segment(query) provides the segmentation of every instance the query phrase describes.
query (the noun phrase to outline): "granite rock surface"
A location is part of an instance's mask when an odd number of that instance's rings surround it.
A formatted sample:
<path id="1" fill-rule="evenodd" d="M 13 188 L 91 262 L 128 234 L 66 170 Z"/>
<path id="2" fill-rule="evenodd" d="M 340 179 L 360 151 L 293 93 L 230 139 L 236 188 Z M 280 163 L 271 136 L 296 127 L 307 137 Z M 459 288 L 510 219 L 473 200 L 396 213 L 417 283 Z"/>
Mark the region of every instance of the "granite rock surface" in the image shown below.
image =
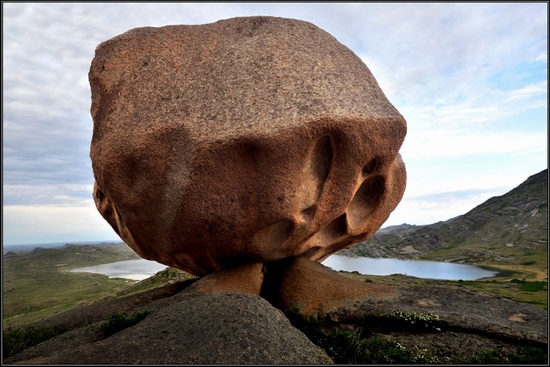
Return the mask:
<path id="1" fill-rule="evenodd" d="M 406 122 L 386 97 L 366 65 L 354 53 L 328 33 L 308 22 L 274 17 L 245 17 L 223 20 L 210 24 L 136 28 L 99 44 L 89 72 L 92 95 L 91 112 L 94 124 L 90 155 L 95 178 L 94 199 L 98 210 L 125 242 L 141 256 L 201 276 L 250 263 L 267 263 L 297 255 L 320 262 L 333 253 L 372 236 L 385 221 L 402 198 L 406 182 L 405 167 L 398 152 L 406 134 Z"/>

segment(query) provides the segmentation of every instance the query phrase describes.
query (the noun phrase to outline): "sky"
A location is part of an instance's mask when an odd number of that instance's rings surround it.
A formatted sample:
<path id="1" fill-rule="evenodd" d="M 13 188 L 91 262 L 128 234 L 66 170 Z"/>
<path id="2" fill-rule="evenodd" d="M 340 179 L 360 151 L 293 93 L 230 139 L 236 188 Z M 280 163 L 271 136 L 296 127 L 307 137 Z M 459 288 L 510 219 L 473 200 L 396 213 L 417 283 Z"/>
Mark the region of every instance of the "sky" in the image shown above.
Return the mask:
<path id="1" fill-rule="evenodd" d="M 362 59 L 372 72 L 389 100 L 407 120 L 408 132 L 400 152 L 407 167 L 407 187 L 403 199 L 383 226 L 406 223 L 419 225 L 430 224 L 463 214 L 491 197 L 504 194 L 547 167 L 548 158 L 547 89 L 547 52 L 548 6 L 547 2 L 486 3 L 146 3 L 20 3 L 2 2 L 2 240 L 4 245 L 79 241 L 120 240 L 96 209 L 91 195 L 94 181 L 89 152 L 93 124 L 90 114 L 91 96 L 87 73 L 97 44 L 135 27 L 177 24 L 204 24 L 239 16 L 268 15 L 308 21 L 330 33 Z"/>

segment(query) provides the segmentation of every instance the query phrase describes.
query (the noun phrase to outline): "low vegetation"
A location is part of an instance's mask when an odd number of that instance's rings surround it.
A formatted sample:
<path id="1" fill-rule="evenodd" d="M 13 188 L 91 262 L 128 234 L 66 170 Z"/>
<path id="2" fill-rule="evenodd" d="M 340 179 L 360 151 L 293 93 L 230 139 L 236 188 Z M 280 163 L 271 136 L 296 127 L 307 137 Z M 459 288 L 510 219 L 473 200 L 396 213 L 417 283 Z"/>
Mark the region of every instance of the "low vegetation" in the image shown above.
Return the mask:
<path id="1" fill-rule="evenodd" d="M 398 330 L 402 329 L 420 331 L 441 331 L 446 325 L 444 321 L 440 320 L 439 316 L 431 313 L 423 314 L 414 312 L 410 313 L 401 311 L 394 311 L 390 316 L 387 322 L 390 328 Z"/>
<path id="2" fill-rule="evenodd" d="M 4 359 L 23 350 L 61 334 L 68 330 L 64 325 L 57 325 L 52 327 L 32 327 L 18 328 L 18 329 L 9 327 L 8 329 L 3 331 L 3 349 Z"/>
<path id="3" fill-rule="evenodd" d="M 542 348 L 538 348 L 529 346 L 521 347 L 518 352 L 498 350 L 499 349 L 493 349 L 485 350 L 463 361 L 464 364 L 516 364 L 520 365 L 541 364 L 547 364 L 548 351 Z"/>
<path id="4" fill-rule="evenodd" d="M 135 325 L 141 321 L 150 314 L 150 311 L 143 311 L 132 314 L 128 314 L 123 312 L 118 312 L 111 315 L 107 321 L 100 325 L 100 329 L 104 336 L 106 337 L 110 336 L 131 326 Z"/>
<path id="5" fill-rule="evenodd" d="M 548 302 L 547 281 L 538 281 L 520 280 L 516 278 L 509 280 L 493 280 L 471 281 L 459 281 L 458 283 L 480 292 L 490 294 L 524 303 L 529 303 L 547 310 Z"/>
<path id="6" fill-rule="evenodd" d="M 472 289 L 479 293 L 483 293 L 509 299 L 518 302 L 529 303 L 547 310 L 548 300 L 547 281 L 512 278 L 508 274 L 504 277 L 491 278 L 472 281 L 466 281 L 460 280 L 456 281 L 444 280 L 425 279 L 402 275 L 378 276 L 361 274 L 357 272 L 348 272 L 340 271 L 339 273 L 345 276 L 362 281 L 369 281 L 381 284 L 388 284 L 403 285 L 408 284 L 416 286 L 431 286 L 435 285 L 446 286 L 450 286 L 461 285 Z"/>
<path id="7" fill-rule="evenodd" d="M 473 355 L 465 356 L 455 355 L 451 357 L 429 351 L 416 345 L 408 347 L 397 341 L 392 335 L 396 330 L 392 328 L 397 324 L 403 333 L 438 333 L 445 324 L 435 314 L 421 314 L 401 312 L 397 311 L 388 317 L 382 318 L 376 322 L 372 320 L 355 325 L 343 325 L 314 318 L 306 318 L 294 311 L 287 314 L 292 324 L 303 332 L 310 340 L 323 349 L 333 360 L 337 364 L 447 364 L 451 363 L 466 364 L 547 364 L 547 350 L 541 347 L 529 346 L 524 346 L 513 349 L 498 348 L 484 349 Z M 392 319 L 396 324 L 389 325 Z M 384 324 L 383 328 L 377 327 Z"/>
<path id="8" fill-rule="evenodd" d="M 87 246 L 83 248 L 74 247 L 35 251 L 4 258 L 4 321 L 3 346 L 5 358 L 20 351 L 49 339 L 68 330 L 61 325 L 45 328 L 25 327 L 25 324 L 74 307 L 108 297 L 121 297 L 181 281 L 192 281 L 195 277 L 177 270 L 169 268 L 141 282 L 113 279 L 97 274 L 75 273 L 67 272 L 71 268 L 138 258 L 131 250 L 124 246 L 107 246 L 96 249 Z M 306 319 L 295 313 L 287 315 L 292 323 L 301 330 L 339 364 L 367 364 L 458 363 L 470 364 L 523 363 L 546 363 L 546 351 L 532 346 L 510 349 L 481 348 L 479 353 L 451 360 L 441 353 L 423 348 L 415 341 L 406 343 L 393 337 L 392 333 L 435 335 L 447 332 L 446 324 L 437 314 L 396 311 L 378 320 L 363 320 L 352 325 L 344 325 L 316 319 Z M 477 292 L 492 294 L 519 302 L 527 302 L 547 310 L 547 282 L 525 277 L 513 277 L 488 279 L 475 281 L 451 281 L 423 279 L 401 275 L 383 276 L 368 276 L 357 273 L 339 272 L 343 275 L 365 281 L 383 284 L 426 286 L 460 286 L 472 288 Z M 145 311 L 140 313 L 114 313 L 100 327 L 105 337 L 136 324 L 145 318 L 149 313 Z"/>
<path id="9" fill-rule="evenodd" d="M 427 350 L 416 347 L 410 349 L 380 333 L 380 329 L 366 325 L 384 325 L 384 328 L 398 325 L 400 329 L 416 333 L 420 328 L 424 332 L 435 332 L 442 324 L 438 316 L 431 314 L 426 315 L 413 313 L 396 312 L 387 318 L 381 319 L 374 323 L 370 320 L 362 322 L 358 325 L 348 325 L 344 330 L 342 325 L 314 318 L 305 318 L 295 311 L 287 314 L 292 324 L 303 332 L 311 340 L 326 351 L 336 364 L 408 364 L 413 363 L 417 364 L 438 363 L 445 362 L 430 354 Z"/>
<path id="10" fill-rule="evenodd" d="M 3 257 L 3 328 L 12 325 L 23 325 L 78 306 L 94 302 L 105 297 L 111 297 L 114 292 L 120 291 L 138 282 L 119 278 L 111 278 L 98 274 L 69 272 L 70 269 L 139 258 L 127 245 L 71 245 L 59 248 L 45 249 L 36 249 L 32 251 L 13 254 Z"/>
<path id="11" fill-rule="evenodd" d="M 421 260 L 438 261 L 492 267 L 514 273 L 508 276 L 535 281 L 547 281 L 548 267 L 548 171 L 546 169 L 532 176 L 520 185 L 502 196 L 493 197 L 464 214 L 443 222 L 420 226 L 404 224 L 379 230 L 375 235 L 366 241 L 356 244 L 351 248 L 340 251 L 342 255 L 355 255 L 371 257 L 393 258 L 407 260 Z"/>

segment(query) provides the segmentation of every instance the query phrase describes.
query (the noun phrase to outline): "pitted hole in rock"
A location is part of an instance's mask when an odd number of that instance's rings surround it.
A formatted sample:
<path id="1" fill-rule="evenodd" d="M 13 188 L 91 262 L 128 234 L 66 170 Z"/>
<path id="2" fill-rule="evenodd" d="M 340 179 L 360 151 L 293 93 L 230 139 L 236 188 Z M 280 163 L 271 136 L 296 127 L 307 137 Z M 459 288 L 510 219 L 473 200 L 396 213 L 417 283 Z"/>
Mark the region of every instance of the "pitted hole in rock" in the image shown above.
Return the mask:
<path id="1" fill-rule="evenodd" d="M 104 200 L 105 196 L 105 195 L 101 189 L 99 189 L 98 185 L 97 187 L 97 183 L 95 189 L 93 193 L 98 202 L 102 202 Z"/>
<path id="2" fill-rule="evenodd" d="M 333 157 L 333 150 L 330 138 L 329 136 L 322 136 L 317 142 L 313 150 L 311 161 L 311 167 L 313 175 L 317 178 L 320 184 L 324 183 L 328 176 L 329 175 Z"/>
<path id="3" fill-rule="evenodd" d="M 96 184 L 96 186 L 93 193 L 96 206 L 98 210 L 105 219 L 111 224 L 113 220 L 116 221 L 112 202 Z"/>
<path id="4" fill-rule="evenodd" d="M 266 246 L 272 249 L 281 249 L 282 246 L 290 236 L 294 229 L 294 223 L 289 220 L 282 220 L 262 229 L 256 233 L 253 237 L 255 243 L 262 246 L 262 247 Z"/>
<path id="5" fill-rule="evenodd" d="M 378 165 L 378 161 L 376 158 L 372 158 L 374 159 L 369 160 L 367 164 L 363 167 L 362 172 L 362 176 L 365 177 L 373 173 L 376 169 Z"/>
<path id="6" fill-rule="evenodd" d="M 344 235 L 347 231 L 347 227 L 346 214 L 344 213 L 328 224 L 322 229 L 322 232 L 325 232 L 328 237 L 336 239 Z"/>
<path id="7" fill-rule="evenodd" d="M 333 156 L 333 150 L 331 140 L 329 136 L 323 136 L 315 143 L 305 163 L 304 170 L 304 175 L 297 193 L 300 203 L 301 210 L 307 210 L 318 203 L 323 190 L 324 185 L 330 173 Z M 312 214 L 310 209 L 306 214 Z"/>
<path id="8" fill-rule="evenodd" d="M 317 205 L 313 205 L 301 211 L 301 216 L 303 220 L 307 222 L 311 221 L 314 215 L 317 210 Z"/>
<path id="9" fill-rule="evenodd" d="M 323 227 L 308 240 L 306 241 L 305 246 L 306 249 L 315 247 L 324 248 L 329 246 L 336 242 L 340 241 L 342 237 L 346 234 L 347 230 L 346 214 L 345 213 L 340 216 L 329 223 Z M 305 253 L 310 253 L 307 249 Z"/>
<path id="10" fill-rule="evenodd" d="M 385 191 L 385 178 L 382 176 L 376 176 L 365 179 L 355 194 L 347 210 L 349 226 L 354 229 L 360 228 L 365 225 L 371 214 L 371 213 L 375 211 Z"/>

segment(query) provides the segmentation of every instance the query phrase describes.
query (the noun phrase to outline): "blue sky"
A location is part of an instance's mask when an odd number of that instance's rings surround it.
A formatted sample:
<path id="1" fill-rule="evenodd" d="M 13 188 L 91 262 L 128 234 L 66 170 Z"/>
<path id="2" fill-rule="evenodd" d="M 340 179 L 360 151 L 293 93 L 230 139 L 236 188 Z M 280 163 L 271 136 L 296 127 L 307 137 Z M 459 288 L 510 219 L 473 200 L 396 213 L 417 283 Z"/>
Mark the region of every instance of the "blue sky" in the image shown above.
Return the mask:
<path id="1" fill-rule="evenodd" d="M 547 167 L 547 51 L 548 7 L 547 3 L 320 3 L 69 3 L 4 3 L 2 7 L 3 27 L 2 173 L 3 227 L 3 244 L 41 243 L 70 241 L 119 240 L 117 236 L 96 210 L 91 195 L 94 180 L 88 153 L 93 128 L 90 113 L 90 92 L 87 75 L 95 48 L 99 43 L 135 27 L 209 23 L 237 16 L 270 15 L 309 21 L 330 33 L 354 52 L 367 64 L 388 98 L 408 121 L 408 133 L 401 151 L 409 175 L 404 198 L 384 226 L 403 223 L 428 224 L 460 215 L 493 196 L 503 194 Z"/>

